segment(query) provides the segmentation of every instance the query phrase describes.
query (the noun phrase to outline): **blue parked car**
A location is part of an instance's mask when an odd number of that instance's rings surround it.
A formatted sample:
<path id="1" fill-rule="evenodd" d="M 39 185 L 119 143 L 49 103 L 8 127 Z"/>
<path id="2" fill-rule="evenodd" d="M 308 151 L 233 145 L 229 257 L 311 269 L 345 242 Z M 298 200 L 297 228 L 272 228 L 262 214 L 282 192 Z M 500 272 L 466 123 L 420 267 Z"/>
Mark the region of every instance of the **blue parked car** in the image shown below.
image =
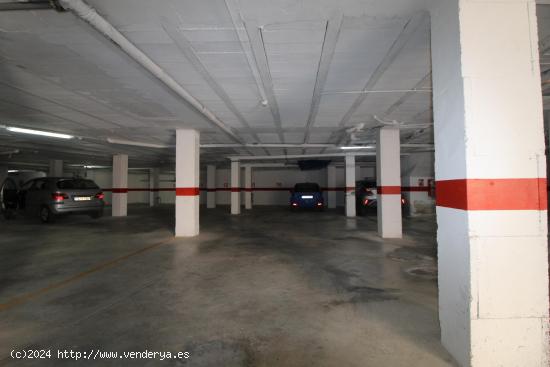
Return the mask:
<path id="1" fill-rule="evenodd" d="M 322 210 L 324 209 L 324 200 L 323 195 L 320 188 L 318 184 L 314 183 L 297 183 L 292 191 L 290 199 L 290 203 L 291 209 L 295 210 L 299 208 L 306 208 Z"/>

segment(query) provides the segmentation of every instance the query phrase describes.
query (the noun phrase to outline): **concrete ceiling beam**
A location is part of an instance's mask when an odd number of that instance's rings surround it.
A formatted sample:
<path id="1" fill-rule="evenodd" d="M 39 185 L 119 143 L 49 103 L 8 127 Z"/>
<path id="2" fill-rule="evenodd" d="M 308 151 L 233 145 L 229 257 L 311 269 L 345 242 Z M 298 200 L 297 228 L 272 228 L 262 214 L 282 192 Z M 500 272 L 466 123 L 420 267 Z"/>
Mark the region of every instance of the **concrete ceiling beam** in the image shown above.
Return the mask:
<path id="1" fill-rule="evenodd" d="M 335 51 L 343 20 L 343 16 L 341 12 L 331 17 L 327 22 L 317 71 L 315 84 L 310 109 L 306 126 L 306 130 L 303 142 L 305 143 L 309 140 L 311 129 L 315 122 L 316 117 L 319 110 L 322 95 L 330 67 Z"/>
<path id="2" fill-rule="evenodd" d="M 401 98 L 388 108 L 382 116 L 384 118 L 390 115 L 395 111 L 406 101 L 414 95 L 419 91 L 423 88 L 426 84 L 431 83 L 431 71 L 427 75 L 422 78 L 419 82 L 414 85 L 412 89 L 404 94 Z M 429 91 L 431 94 L 431 89 Z"/>
<path id="3" fill-rule="evenodd" d="M 382 60 L 371 75 L 369 79 L 362 90 L 365 91 L 372 90 L 384 74 L 394 62 L 405 46 L 416 32 L 429 18 L 427 12 L 422 12 L 415 15 L 407 22 L 398 36 L 395 40 Z M 349 122 L 354 114 L 368 96 L 368 93 L 364 93 L 359 95 L 345 114 L 338 126 L 342 129 Z M 345 131 L 340 134 L 339 142 L 342 142 L 345 138 Z"/>
<path id="4" fill-rule="evenodd" d="M 250 129 L 251 126 L 234 104 L 225 90 L 213 77 L 194 50 L 190 41 L 186 38 L 182 32 L 178 31 L 177 26 L 170 21 L 167 17 L 162 17 L 161 21 L 162 27 L 178 48 L 208 85 L 237 119 L 244 128 Z M 258 142 L 261 141 L 256 133 L 251 133 L 252 137 Z"/>
<path id="5" fill-rule="evenodd" d="M 120 47 L 123 51 L 175 93 L 199 112 L 210 122 L 219 127 L 223 132 L 236 141 L 242 143 L 242 139 L 228 126 L 177 82 L 157 64 L 131 42 L 104 18 L 100 15 L 91 7 L 82 0 L 59 0 L 61 5 L 89 24 L 96 30 Z"/>
<path id="6" fill-rule="evenodd" d="M 284 138 L 281 119 L 278 104 L 275 96 L 273 83 L 263 39 L 262 30 L 255 21 L 248 20 L 244 23 L 248 38 L 250 42 L 251 49 L 255 60 L 255 64 L 259 72 L 260 77 L 266 97 L 268 105 L 271 111 L 276 128 L 281 142 L 284 142 Z"/>

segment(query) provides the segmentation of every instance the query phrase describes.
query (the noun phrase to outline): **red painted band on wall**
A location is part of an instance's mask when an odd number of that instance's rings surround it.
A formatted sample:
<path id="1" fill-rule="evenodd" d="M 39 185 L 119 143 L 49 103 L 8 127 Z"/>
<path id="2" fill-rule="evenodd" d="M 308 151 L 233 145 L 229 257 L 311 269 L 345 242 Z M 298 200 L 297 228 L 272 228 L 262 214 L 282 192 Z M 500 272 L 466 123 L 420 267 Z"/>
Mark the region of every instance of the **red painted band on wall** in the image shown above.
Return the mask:
<path id="1" fill-rule="evenodd" d="M 176 196 L 196 196 L 200 194 L 200 189 L 197 187 L 183 187 L 181 188 L 177 188 L 175 189 L 176 193 Z"/>
<path id="2" fill-rule="evenodd" d="M 378 186 L 377 189 L 377 194 L 382 195 L 400 195 L 401 193 L 401 186 Z"/>
<path id="3" fill-rule="evenodd" d="M 345 187 L 345 191 L 348 192 L 352 192 L 356 190 L 356 187 L 354 186 L 352 187 Z"/>
<path id="4" fill-rule="evenodd" d="M 121 193 L 132 192 L 172 192 L 176 190 L 175 188 L 133 188 L 121 189 L 103 188 L 102 191 L 109 192 Z M 291 187 L 256 187 L 254 188 L 237 188 L 238 190 L 243 191 L 291 191 L 294 189 Z M 357 188 L 353 187 L 322 187 L 321 191 L 336 191 L 338 192 L 353 191 Z M 425 186 L 423 187 L 402 187 L 402 192 L 429 192 L 429 187 Z M 209 189 L 203 188 L 199 188 L 200 191 L 211 192 L 222 191 L 232 191 L 232 188 L 213 188 Z"/>
<path id="5" fill-rule="evenodd" d="M 282 187 L 262 187 L 264 188 L 258 187 L 256 187 L 251 190 L 256 191 L 292 191 L 293 189 L 294 188 Z"/>
<path id="6" fill-rule="evenodd" d="M 436 205 L 442 207 L 452 208 L 464 210 L 547 210 L 547 180 L 542 178 L 520 178 L 518 179 L 465 179 L 436 181 Z"/>
<path id="7" fill-rule="evenodd" d="M 233 192 L 240 192 L 241 190 L 242 189 L 237 187 L 234 187 L 230 188 L 230 191 Z"/>
<path id="8" fill-rule="evenodd" d="M 128 189 L 126 188 L 113 188 L 111 189 L 112 193 L 122 194 L 120 193 L 128 193 Z"/>

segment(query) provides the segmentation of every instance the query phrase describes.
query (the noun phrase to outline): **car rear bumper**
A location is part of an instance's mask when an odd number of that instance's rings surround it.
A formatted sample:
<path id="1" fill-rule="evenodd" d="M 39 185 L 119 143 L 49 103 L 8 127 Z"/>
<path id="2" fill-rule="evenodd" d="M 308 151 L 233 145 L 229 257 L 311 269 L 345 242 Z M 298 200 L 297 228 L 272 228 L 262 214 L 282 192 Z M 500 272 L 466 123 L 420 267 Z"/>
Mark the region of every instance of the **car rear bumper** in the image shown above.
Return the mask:
<path id="1" fill-rule="evenodd" d="M 63 204 L 55 204 L 50 206 L 52 213 L 57 214 L 63 214 L 78 213 L 80 214 L 95 213 L 103 211 L 104 207 L 104 203 L 88 203 L 90 204 L 79 206 L 71 206 Z"/>

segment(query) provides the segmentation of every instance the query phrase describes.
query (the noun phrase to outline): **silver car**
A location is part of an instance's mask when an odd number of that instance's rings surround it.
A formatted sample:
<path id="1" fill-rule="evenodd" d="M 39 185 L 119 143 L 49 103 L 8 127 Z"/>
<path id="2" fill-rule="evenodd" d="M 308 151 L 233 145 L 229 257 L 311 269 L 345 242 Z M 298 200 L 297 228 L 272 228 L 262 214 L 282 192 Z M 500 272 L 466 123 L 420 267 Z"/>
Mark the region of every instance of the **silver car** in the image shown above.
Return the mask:
<path id="1" fill-rule="evenodd" d="M 18 210 L 30 215 L 38 215 L 43 223 L 53 222 L 56 216 L 64 214 L 87 214 L 94 218 L 99 218 L 103 215 L 104 203 L 104 195 L 100 188 L 91 180 L 79 178 L 68 178 L 44 177 L 30 180 L 21 187 L 18 194 Z"/>

